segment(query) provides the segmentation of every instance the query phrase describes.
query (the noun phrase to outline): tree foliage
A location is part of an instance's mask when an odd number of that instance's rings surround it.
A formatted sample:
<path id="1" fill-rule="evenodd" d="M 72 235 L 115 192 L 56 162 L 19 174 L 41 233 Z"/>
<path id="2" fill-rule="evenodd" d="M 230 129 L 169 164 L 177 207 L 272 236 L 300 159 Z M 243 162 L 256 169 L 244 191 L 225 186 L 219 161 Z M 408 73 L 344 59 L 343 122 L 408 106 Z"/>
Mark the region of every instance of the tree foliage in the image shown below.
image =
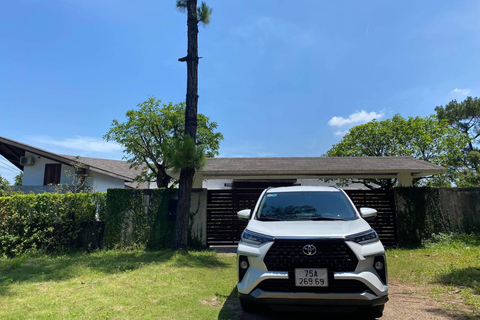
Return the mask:
<path id="1" fill-rule="evenodd" d="M 439 119 L 447 122 L 452 127 L 469 136 L 470 140 L 463 150 L 463 167 L 458 169 L 455 178 L 455 184 L 460 187 L 476 187 L 480 185 L 480 150 L 478 146 L 480 134 L 480 100 L 477 98 L 467 97 L 464 101 L 460 102 L 453 100 L 444 106 L 437 106 L 435 110 Z"/>
<path id="2" fill-rule="evenodd" d="M 469 141 L 469 137 L 453 128 L 449 127 L 447 122 L 438 120 L 435 116 L 425 117 L 414 117 L 404 118 L 398 114 L 390 119 L 379 121 L 374 120 L 368 123 L 353 127 L 343 138 L 328 151 L 326 155 L 332 157 L 341 157 L 350 156 L 354 157 L 369 156 L 410 156 L 448 168 L 450 172 L 454 171 L 462 161 L 462 150 Z M 383 189 L 391 189 L 396 183 L 395 179 L 377 179 L 360 181 L 370 188 L 374 188 L 376 184 Z M 451 180 L 451 174 L 435 180 L 436 185 L 443 184 L 446 180 Z M 347 183 L 352 181 L 343 181 Z"/>
<path id="3" fill-rule="evenodd" d="M 115 141 L 123 146 L 126 160 L 130 162 L 133 168 L 141 168 L 141 175 L 135 180 L 140 181 L 149 181 L 156 180 L 158 187 L 167 187 L 172 179 L 166 171 L 173 166 L 172 162 L 176 156 L 175 149 L 183 139 L 184 135 L 185 103 L 174 104 L 171 102 L 167 104 L 162 104 L 160 99 L 151 96 L 149 99 L 137 105 L 137 109 L 127 111 L 125 123 L 114 119 L 111 128 L 104 137 L 107 141 Z M 214 132 L 218 125 L 203 114 L 198 114 L 198 132 L 197 145 L 203 149 L 207 157 L 212 157 L 218 154 L 220 142 L 223 138 L 222 133 Z"/>
<path id="4" fill-rule="evenodd" d="M 0 196 L 2 196 L 6 194 L 7 190 L 8 189 L 10 184 L 8 180 L 4 178 L 0 175 Z"/>
<path id="5" fill-rule="evenodd" d="M 460 102 L 453 100 L 444 107 L 442 106 L 437 106 L 435 110 L 439 119 L 444 120 L 452 127 L 468 135 L 471 139 L 468 145 L 468 151 L 476 150 L 473 145 L 477 141 L 480 136 L 480 100 L 477 98 L 467 97 L 464 101 Z"/>
<path id="6" fill-rule="evenodd" d="M 202 23 L 203 25 L 207 25 L 210 23 L 211 15 L 213 10 L 209 7 L 208 7 L 206 3 L 202 1 L 200 6 L 198 8 L 197 6 L 196 15 L 197 23 Z M 185 13 L 187 10 L 187 0 L 177 0 L 176 2 L 176 6 L 178 10 Z"/>
<path id="7" fill-rule="evenodd" d="M 19 174 L 14 177 L 14 186 L 22 186 L 23 182 L 23 172 L 20 172 Z"/>

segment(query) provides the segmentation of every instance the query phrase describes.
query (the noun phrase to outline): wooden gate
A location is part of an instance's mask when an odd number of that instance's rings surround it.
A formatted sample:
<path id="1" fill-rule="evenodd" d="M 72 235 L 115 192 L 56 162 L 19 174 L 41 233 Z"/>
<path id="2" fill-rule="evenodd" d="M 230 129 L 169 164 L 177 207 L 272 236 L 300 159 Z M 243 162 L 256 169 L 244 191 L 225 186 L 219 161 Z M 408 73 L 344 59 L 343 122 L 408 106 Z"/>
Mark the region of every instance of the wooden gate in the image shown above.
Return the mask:
<path id="1" fill-rule="evenodd" d="M 238 219 L 236 213 L 243 209 L 249 209 L 253 210 L 262 190 L 234 190 L 209 190 L 207 199 L 207 245 L 228 245 L 237 244 L 240 239 L 241 234 L 246 226 L 246 222 Z M 375 208 L 378 212 L 377 218 L 368 221 L 372 227 L 376 230 L 383 244 L 387 246 L 395 246 L 397 242 L 397 238 L 395 212 L 394 198 L 393 191 L 373 190 L 345 190 L 354 203 L 357 208 L 364 207 Z"/>
<path id="2" fill-rule="evenodd" d="M 262 191 L 254 190 L 234 190 L 209 190 L 207 198 L 207 245 L 226 245 L 237 244 L 240 239 L 241 234 L 246 226 L 247 222 L 238 219 L 236 213 L 243 209 L 250 209 L 253 211 L 255 205 Z"/>
<path id="3" fill-rule="evenodd" d="M 390 247 L 395 246 L 397 243 L 396 216 L 393 190 L 386 191 L 384 190 L 344 190 L 352 200 L 357 208 L 366 207 L 372 208 L 377 210 L 378 214 L 376 218 L 368 221 L 374 230 L 375 229 L 384 245 Z"/>

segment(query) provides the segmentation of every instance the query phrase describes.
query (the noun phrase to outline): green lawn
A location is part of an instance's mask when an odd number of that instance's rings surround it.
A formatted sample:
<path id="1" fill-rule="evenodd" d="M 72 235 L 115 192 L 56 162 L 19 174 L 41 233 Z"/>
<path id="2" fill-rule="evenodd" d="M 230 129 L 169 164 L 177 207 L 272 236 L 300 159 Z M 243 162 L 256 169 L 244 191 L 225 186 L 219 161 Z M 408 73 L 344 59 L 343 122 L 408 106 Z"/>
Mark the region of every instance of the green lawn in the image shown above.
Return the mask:
<path id="1" fill-rule="evenodd" d="M 34 258 L 22 257 L 8 260 L 0 259 L 0 319 L 80 319 L 218 319 L 221 312 L 221 318 L 229 319 L 232 313 L 221 307 L 234 288 L 236 275 L 234 256 L 218 255 L 212 252 L 173 253 L 169 251 L 155 252 L 136 251 L 132 252 L 111 251 L 89 254 L 83 254 L 53 257 L 46 256 Z"/>
<path id="2" fill-rule="evenodd" d="M 184 253 L 174 253 L 170 251 L 148 252 L 139 251 L 111 251 L 60 256 L 19 257 L 14 259 L 0 258 L 0 319 L 159 319 L 234 319 L 234 311 L 224 306 L 224 302 L 235 297 L 236 272 L 234 255 L 221 255 L 207 251 Z M 454 304 L 450 300 L 460 300 L 465 304 L 469 314 L 480 316 L 480 236 L 441 237 L 440 242 L 420 249 L 397 249 L 387 251 L 389 277 L 395 281 L 418 286 L 421 293 L 425 290 L 435 299 L 441 301 L 446 308 L 459 308 L 458 303 Z"/>
<path id="3" fill-rule="evenodd" d="M 480 317 L 480 236 L 466 235 L 437 236 L 436 242 L 428 244 L 418 249 L 402 249 L 388 250 L 387 255 L 389 276 L 397 282 L 415 285 L 426 290 L 428 294 L 440 302 L 448 309 L 462 308 L 457 303 L 459 299 L 467 306 L 469 315 Z"/>

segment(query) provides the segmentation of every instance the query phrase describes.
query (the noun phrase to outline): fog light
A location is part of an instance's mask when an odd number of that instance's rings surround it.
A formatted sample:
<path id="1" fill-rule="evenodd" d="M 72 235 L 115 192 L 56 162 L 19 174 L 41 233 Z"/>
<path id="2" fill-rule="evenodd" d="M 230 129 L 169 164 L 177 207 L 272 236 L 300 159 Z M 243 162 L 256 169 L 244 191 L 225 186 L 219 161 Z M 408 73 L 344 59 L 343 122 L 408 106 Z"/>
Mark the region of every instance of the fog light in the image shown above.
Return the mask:
<path id="1" fill-rule="evenodd" d="M 376 270 L 382 270 L 384 266 L 384 264 L 380 261 L 376 261 L 378 262 L 375 262 L 374 266 Z"/>
<path id="2" fill-rule="evenodd" d="M 240 263 L 240 267 L 243 269 L 247 269 L 249 266 L 247 262 L 245 261 L 241 261 Z"/>

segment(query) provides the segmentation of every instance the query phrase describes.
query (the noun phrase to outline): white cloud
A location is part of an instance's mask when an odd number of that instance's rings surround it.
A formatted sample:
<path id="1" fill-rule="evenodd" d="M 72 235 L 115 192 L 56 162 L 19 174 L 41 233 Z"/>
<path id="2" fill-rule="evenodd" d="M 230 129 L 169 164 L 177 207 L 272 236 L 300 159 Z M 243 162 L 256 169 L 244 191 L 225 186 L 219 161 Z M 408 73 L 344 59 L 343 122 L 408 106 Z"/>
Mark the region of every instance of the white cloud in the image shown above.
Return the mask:
<path id="1" fill-rule="evenodd" d="M 352 114 L 347 118 L 339 117 L 336 116 L 331 118 L 327 123 L 331 126 L 340 126 L 357 124 L 364 123 L 368 122 L 374 119 L 379 119 L 383 117 L 384 115 L 384 111 L 376 112 L 368 112 L 368 113 L 364 110 L 359 111 L 361 112 L 356 112 Z"/>
<path id="2" fill-rule="evenodd" d="M 336 131 L 334 134 L 337 136 L 343 136 L 349 132 L 349 130 L 344 130 L 346 131 Z"/>
<path id="3" fill-rule="evenodd" d="M 101 153 L 109 153 L 121 151 L 122 147 L 118 144 L 114 142 L 108 142 L 98 138 L 78 136 L 73 138 L 55 139 L 47 137 L 38 137 L 34 139 L 36 142 L 57 147 L 59 147 L 71 150 L 80 151 L 86 153 L 96 152 Z"/>
<path id="4" fill-rule="evenodd" d="M 456 88 L 450 92 L 452 93 L 450 94 L 454 94 L 467 95 L 469 94 L 471 90 L 469 89 L 464 89 Z"/>

